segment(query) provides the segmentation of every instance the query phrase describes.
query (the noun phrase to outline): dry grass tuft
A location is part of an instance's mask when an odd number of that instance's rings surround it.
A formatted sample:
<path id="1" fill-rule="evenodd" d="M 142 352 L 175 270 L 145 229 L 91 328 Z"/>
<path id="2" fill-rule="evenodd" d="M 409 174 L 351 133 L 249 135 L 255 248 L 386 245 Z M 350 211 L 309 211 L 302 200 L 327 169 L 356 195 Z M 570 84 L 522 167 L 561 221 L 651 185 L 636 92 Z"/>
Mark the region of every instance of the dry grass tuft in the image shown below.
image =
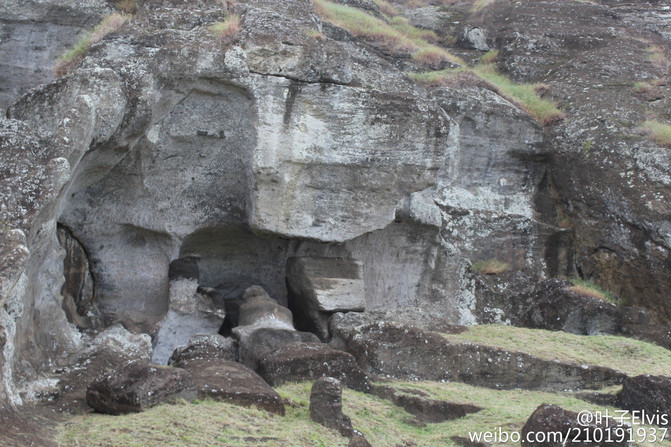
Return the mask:
<path id="1" fill-rule="evenodd" d="M 57 61 L 54 67 L 54 70 L 57 77 L 61 77 L 71 72 L 83 59 L 91 46 L 100 42 L 105 36 L 117 32 L 131 16 L 118 13 L 114 13 L 104 18 L 94 29 L 88 32 L 70 49 L 65 52 Z"/>
<path id="2" fill-rule="evenodd" d="M 136 13 L 138 8 L 137 0 L 120 0 L 115 3 L 115 9 L 122 13 L 131 15 Z"/>
<path id="3" fill-rule="evenodd" d="M 671 148 L 671 125 L 655 120 L 646 120 L 640 127 L 641 131 L 645 134 L 649 136 L 655 143 L 661 146 Z"/>
<path id="4" fill-rule="evenodd" d="M 231 15 L 222 22 L 218 22 L 210 26 L 209 29 L 210 31 L 219 37 L 225 42 L 230 42 L 234 40 L 241 29 L 240 17 L 236 15 Z"/>
<path id="5" fill-rule="evenodd" d="M 391 17 L 388 21 L 374 16 L 361 9 L 324 0 L 313 0 L 315 9 L 322 19 L 348 31 L 358 38 L 385 51 L 410 56 L 416 61 L 433 69 L 443 68 L 447 63 L 463 65 L 463 61 L 446 50 L 435 45 L 439 39 L 435 32 L 418 28 L 410 24 L 407 18 L 400 16 Z M 387 13 L 397 13 L 387 7 Z M 382 2 L 377 4 L 385 6 Z"/>
<path id="6" fill-rule="evenodd" d="M 584 280 L 575 278 L 570 281 L 574 284 L 567 289 L 581 295 L 602 300 L 614 304 L 618 304 L 618 300 L 616 296 L 610 292 L 604 290 L 591 282 Z"/>
<path id="7" fill-rule="evenodd" d="M 473 269 L 483 274 L 490 275 L 494 275 L 506 272 L 506 271 L 510 270 L 510 264 L 494 259 L 489 259 L 491 260 L 480 261 L 473 264 Z"/>

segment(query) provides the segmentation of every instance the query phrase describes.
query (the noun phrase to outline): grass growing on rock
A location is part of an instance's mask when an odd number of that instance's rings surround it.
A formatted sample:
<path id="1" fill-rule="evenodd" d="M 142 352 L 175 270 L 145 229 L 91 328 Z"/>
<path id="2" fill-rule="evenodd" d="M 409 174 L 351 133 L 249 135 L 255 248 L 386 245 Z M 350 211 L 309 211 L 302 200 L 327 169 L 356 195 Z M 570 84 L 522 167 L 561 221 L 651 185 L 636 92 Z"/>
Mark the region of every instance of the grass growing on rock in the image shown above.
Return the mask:
<path id="1" fill-rule="evenodd" d="M 510 270 L 510 266 L 508 263 L 504 262 L 494 259 L 487 260 L 473 263 L 473 269 L 478 272 L 488 275 L 493 275 L 502 273 Z"/>
<path id="2" fill-rule="evenodd" d="M 655 120 L 646 120 L 640 127 L 642 131 L 646 134 L 657 144 L 661 146 L 667 147 L 671 147 L 671 125 Z"/>
<path id="3" fill-rule="evenodd" d="M 463 61 L 446 50 L 433 44 L 439 39 L 433 31 L 420 29 L 410 24 L 408 20 L 401 16 L 395 16 L 387 21 L 372 15 L 361 9 L 324 0 L 313 0 L 315 9 L 322 19 L 346 30 L 368 43 L 386 50 L 409 55 L 416 61 L 432 68 L 443 66 L 447 62 L 462 65 Z M 393 13 L 393 9 L 385 8 L 389 13 Z"/>
<path id="4" fill-rule="evenodd" d="M 88 32 L 71 48 L 64 53 L 57 61 L 54 67 L 55 74 L 59 77 L 66 75 L 78 65 L 80 61 L 84 58 L 91 46 L 99 42 L 106 36 L 119 30 L 131 16 L 119 13 L 114 13 L 105 17 L 98 25 Z"/>
<path id="5" fill-rule="evenodd" d="M 667 375 L 671 369 L 671 352 L 659 346 L 626 337 L 603 335 L 584 336 L 555 331 L 521 328 L 502 325 L 481 325 L 472 327 L 460 334 L 444 334 L 448 340 L 456 342 L 471 342 L 513 351 L 523 352 L 544 359 L 608 367 L 632 376 L 642 374 Z"/>
<path id="6" fill-rule="evenodd" d="M 579 294 L 590 297 L 599 299 L 617 305 L 619 302 L 618 298 L 612 293 L 601 288 L 597 285 L 589 281 L 584 280 L 582 279 L 574 278 L 569 280 L 574 284 L 568 289 Z"/>
<path id="7" fill-rule="evenodd" d="M 209 29 L 212 33 L 219 37 L 224 41 L 228 42 L 233 40 L 237 35 L 241 29 L 240 21 L 240 17 L 236 15 L 231 15 L 221 22 L 218 22 L 210 26 Z"/>
<path id="8" fill-rule="evenodd" d="M 537 84 L 516 84 L 504 75 L 498 72 L 492 63 L 485 63 L 469 68 L 448 69 L 439 71 L 410 74 L 417 82 L 431 87 L 448 86 L 459 88 L 465 86 L 463 80 L 468 77 L 471 85 L 489 88 L 515 104 L 542 124 L 546 125 L 563 119 L 565 115 L 559 110 L 554 102 L 541 98 L 537 92 L 545 85 Z"/>

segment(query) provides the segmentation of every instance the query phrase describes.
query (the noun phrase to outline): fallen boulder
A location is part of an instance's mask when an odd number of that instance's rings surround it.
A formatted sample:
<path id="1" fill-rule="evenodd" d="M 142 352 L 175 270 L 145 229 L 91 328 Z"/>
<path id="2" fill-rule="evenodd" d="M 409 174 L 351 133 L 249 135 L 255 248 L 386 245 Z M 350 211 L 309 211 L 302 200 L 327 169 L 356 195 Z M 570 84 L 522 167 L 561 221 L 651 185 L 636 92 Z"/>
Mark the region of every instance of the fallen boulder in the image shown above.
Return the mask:
<path id="1" fill-rule="evenodd" d="M 623 447 L 628 446 L 629 433 L 630 427 L 623 425 L 617 425 L 616 421 L 603 417 L 590 416 L 582 417 L 584 413 L 576 413 L 551 404 L 542 404 L 535 410 L 522 428 L 521 437 L 521 443 L 523 447 L 561 447 L 598 446 Z"/>
<path id="2" fill-rule="evenodd" d="M 199 334 L 190 338 L 188 344 L 176 348 L 168 361 L 168 365 L 177 366 L 181 366 L 186 363 L 193 360 L 208 359 L 219 359 L 232 361 L 236 361 L 238 356 L 238 345 L 236 340 L 230 337 L 226 338 L 220 335 L 204 334 Z"/>
<path id="3" fill-rule="evenodd" d="M 334 349 L 325 344 L 319 343 L 308 343 L 298 342 L 284 346 L 264 357 L 259 364 L 258 372 L 270 385 L 274 386 L 289 382 L 295 382 L 307 380 L 315 380 L 321 377 L 333 377 L 338 379 L 347 386 L 358 391 L 369 392 L 371 387 L 368 377 L 357 364 L 354 357 L 348 353 Z"/>
<path id="4" fill-rule="evenodd" d="M 628 410 L 632 412 L 637 411 L 639 417 L 643 417 L 643 413 L 651 419 L 645 421 L 645 423 L 662 426 L 671 427 L 671 377 L 645 375 L 625 379 L 622 389 L 616 396 L 616 406 Z"/>
<path id="5" fill-rule="evenodd" d="M 277 392 L 270 387 L 263 379 L 252 370 L 237 362 L 214 358 L 209 359 L 195 359 L 180 363 L 180 367 L 185 369 L 191 373 L 200 397 L 207 397 L 217 400 L 224 401 L 243 406 L 255 406 L 272 413 L 285 415 L 285 407 L 282 399 Z"/>
<path id="6" fill-rule="evenodd" d="M 239 361 L 255 371 L 264 357 L 282 347 L 294 342 L 308 342 L 319 343 L 318 337 L 311 333 L 285 329 L 267 328 L 260 328 L 252 332 L 248 332 L 244 331 L 240 333 L 239 344 Z"/>
<path id="7" fill-rule="evenodd" d="M 98 412 L 116 415 L 127 413 L 140 412 L 162 403 L 179 399 L 192 400 L 197 396 L 196 387 L 191 374 L 182 369 L 152 365 L 142 360 L 138 360 L 125 365 L 90 384 L 86 393 L 87 404 Z"/>

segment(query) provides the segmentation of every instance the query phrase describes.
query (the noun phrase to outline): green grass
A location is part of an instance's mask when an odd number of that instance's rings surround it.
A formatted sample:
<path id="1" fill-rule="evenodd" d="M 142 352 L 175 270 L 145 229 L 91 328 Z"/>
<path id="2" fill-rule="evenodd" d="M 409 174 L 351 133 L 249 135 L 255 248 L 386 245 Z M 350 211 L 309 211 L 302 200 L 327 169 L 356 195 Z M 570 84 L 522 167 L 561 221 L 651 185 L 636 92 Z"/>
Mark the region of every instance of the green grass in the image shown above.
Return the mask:
<path id="1" fill-rule="evenodd" d="M 576 335 L 563 332 L 521 328 L 501 325 L 481 325 L 472 327 L 460 334 L 449 334 L 443 335 L 449 340 L 457 342 L 471 342 L 529 354 L 544 359 L 608 367 L 632 376 L 642 374 L 668 375 L 671 370 L 671 352 L 659 346 L 637 340 L 619 336 L 601 335 L 588 336 Z"/>
<path id="2" fill-rule="evenodd" d="M 410 24 L 406 18 L 397 15 L 387 21 L 369 14 L 365 11 L 357 8 L 331 2 L 327 0 L 313 0 L 317 13 L 325 20 L 352 33 L 354 36 L 382 49 L 412 56 L 414 60 L 425 65 L 430 68 L 438 67 L 448 62 L 461 65 L 463 61 L 443 48 L 433 45 L 439 39 L 433 31 L 423 30 Z"/>
<path id="3" fill-rule="evenodd" d="M 88 32 L 71 48 L 66 51 L 57 61 L 54 67 L 54 70 L 57 76 L 64 76 L 74 69 L 85 56 L 91 46 L 99 42 L 106 36 L 119 30 L 131 16 L 119 13 L 114 13 L 105 17 L 98 25 Z"/>
<path id="4" fill-rule="evenodd" d="M 263 446 L 271 447 L 288 446 L 346 446 L 348 441 L 336 432 L 309 421 L 309 399 L 312 383 L 286 384 L 278 389 L 280 395 L 294 404 L 287 407 L 287 416 L 273 416 L 261 411 L 209 400 L 190 404 L 163 405 L 139 414 L 116 416 L 89 414 L 77 416 L 59 426 L 56 439 L 60 446 L 120 446 L 129 447 L 153 445 L 180 446 Z M 457 447 L 451 436 L 468 437 L 469 432 L 495 430 L 500 427 L 504 430 L 520 430 L 531 413 L 542 403 L 552 403 L 573 411 L 589 410 L 614 413 L 616 409 L 592 404 L 579 400 L 572 395 L 520 390 L 496 390 L 457 383 L 425 382 L 385 382 L 401 392 L 420 390 L 428 394 L 431 398 L 478 405 L 485 409 L 460 419 L 439 423 L 431 423 L 421 427 L 413 423 L 413 416 L 387 400 L 346 389 L 343 393 L 343 412 L 351 418 L 354 427 L 362 432 L 374 447 L 414 446 L 419 447 Z M 668 447 L 670 443 L 666 441 L 656 446 Z M 611 387 L 608 392 L 618 391 Z"/>
<path id="5" fill-rule="evenodd" d="M 582 295 L 603 300 L 604 301 L 614 304 L 619 304 L 619 299 L 611 292 L 605 290 L 593 283 L 589 281 L 577 278 L 569 279 L 574 285 L 568 289 Z"/>
<path id="6" fill-rule="evenodd" d="M 472 267 L 476 271 L 484 274 L 491 275 L 499 274 L 510 270 L 510 266 L 508 263 L 504 262 L 494 259 L 489 260 L 481 261 L 473 263 Z"/>
<path id="7" fill-rule="evenodd" d="M 471 83 L 475 84 L 479 78 L 481 84 L 484 84 L 519 107 L 542 124 L 546 125 L 563 119 L 565 115 L 558 109 L 555 103 L 542 98 L 538 95 L 537 90 L 544 84 L 516 84 L 504 75 L 498 72 L 492 63 L 485 63 L 469 68 L 460 68 L 431 72 L 411 74 L 414 79 L 420 83 L 434 87 L 444 85 L 459 87 L 462 82 L 455 82 L 455 78 L 462 77 L 467 73 L 471 78 Z"/>
<path id="8" fill-rule="evenodd" d="M 657 144 L 661 146 L 667 147 L 671 147 L 671 125 L 655 120 L 648 120 L 640 125 L 641 130 L 645 133 Z"/>
<path id="9" fill-rule="evenodd" d="M 252 408 L 246 408 L 211 400 L 199 401 L 195 404 L 187 403 L 158 406 L 143 413 L 118 416 L 91 414 L 76 416 L 59 426 L 56 440 L 62 447 L 83 446 L 89 447 L 108 446 L 141 447 L 150 446 L 293 446 L 346 446 L 348 441 L 337 433 L 309 420 L 309 383 L 307 389 L 308 401 L 303 399 L 304 394 L 297 394 L 301 404 L 296 407 L 287 407 L 287 414 L 283 417 Z"/>

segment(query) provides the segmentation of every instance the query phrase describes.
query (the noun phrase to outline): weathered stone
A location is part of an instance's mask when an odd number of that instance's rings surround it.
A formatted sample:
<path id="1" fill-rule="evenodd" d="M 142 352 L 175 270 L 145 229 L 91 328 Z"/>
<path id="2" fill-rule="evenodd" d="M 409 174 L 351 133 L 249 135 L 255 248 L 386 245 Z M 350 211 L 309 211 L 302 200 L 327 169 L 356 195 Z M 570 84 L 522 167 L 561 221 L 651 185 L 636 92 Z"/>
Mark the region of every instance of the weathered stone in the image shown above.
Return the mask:
<path id="1" fill-rule="evenodd" d="M 254 406 L 276 414 L 284 415 L 285 409 L 282 398 L 260 377 L 250 369 L 239 363 L 217 358 L 207 358 L 205 359 L 192 359 L 175 365 L 190 371 L 197 387 L 199 396 L 212 398 L 244 406 Z"/>
<path id="2" fill-rule="evenodd" d="M 357 364 L 353 356 L 345 352 L 332 349 L 327 345 L 320 343 L 311 343 L 297 342 L 283 346 L 263 358 L 259 363 L 258 372 L 270 385 L 274 386 L 289 382 L 297 382 L 307 380 L 315 380 L 321 377 L 334 377 L 350 388 L 366 392 L 370 390 L 370 384 L 367 376 Z"/>
<path id="3" fill-rule="evenodd" d="M 90 384 L 87 390 L 86 397 L 87 404 L 99 412 L 110 414 L 120 414 L 136 412 L 141 412 L 149 408 L 164 402 L 180 399 L 193 400 L 196 396 L 196 387 L 190 373 L 178 368 L 159 367 L 143 361 L 135 361 L 125 365 L 102 378 Z"/>
<path id="4" fill-rule="evenodd" d="M 631 427 L 624 425 L 618 425 L 616 421 L 602 417 L 593 420 L 579 419 L 579 414 L 551 404 L 543 404 L 534 411 L 525 424 L 521 432 L 521 445 L 527 447 L 553 447 L 568 446 L 572 447 L 585 446 L 599 446 L 604 444 L 624 447 L 628 445 Z M 604 440 L 613 440 L 608 442 Z"/>
<path id="5" fill-rule="evenodd" d="M 89 347 L 86 352 L 86 356 L 90 356 L 96 353 L 105 353 L 106 357 L 113 356 L 123 358 L 127 360 L 142 360 L 147 361 L 151 358 L 152 348 L 151 338 L 146 334 L 134 334 L 125 329 L 121 324 L 116 324 L 106 329 L 96 336 Z"/>
<path id="6" fill-rule="evenodd" d="M 235 333 L 252 332 L 258 328 L 264 327 L 268 327 L 294 330 L 292 312 L 270 297 L 266 291 L 261 286 L 252 286 L 245 291 L 241 298 L 245 301 L 240 307 L 237 327 L 234 331 Z"/>
<path id="7" fill-rule="evenodd" d="M 394 404 L 403 408 L 409 413 L 415 415 L 421 422 L 437 423 L 460 418 L 472 413 L 480 412 L 483 408 L 475 405 L 436 400 L 418 396 L 411 396 L 406 394 L 396 393 L 393 398 Z"/>
<path id="8" fill-rule="evenodd" d="M 177 347 L 172 354 L 168 361 L 168 365 L 179 367 L 194 360 L 211 359 L 218 359 L 230 361 L 237 361 L 238 357 L 238 345 L 237 341 L 229 337 L 225 338 L 218 334 L 196 335 L 191 337 L 187 345 Z"/>
<path id="9" fill-rule="evenodd" d="M 556 390 L 590 388 L 602 388 L 606 383 L 619 384 L 627 377 L 622 373 L 605 367 L 559 362 L 537 358 L 525 353 L 517 352 L 471 343 L 453 343 L 437 333 L 423 331 L 411 326 L 394 323 L 380 322 L 359 326 L 351 326 L 347 315 L 337 314 L 333 317 L 331 326 L 333 337 L 342 348 L 353 355 L 363 370 L 369 375 L 403 379 L 460 381 L 478 386 L 510 389 L 515 388 Z"/>
<path id="10" fill-rule="evenodd" d="M 299 323 L 298 329 L 316 332 L 323 341 L 328 340 L 328 319 L 331 313 L 336 312 L 359 311 L 365 310 L 365 289 L 363 279 L 363 267 L 361 263 L 353 259 L 305 257 L 291 258 L 287 261 L 287 285 L 289 293 L 289 304 Z"/>
<path id="11" fill-rule="evenodd" d="M 342 386 L 339 380 L 331 377 L 323 377 L 314 382 L 311 390 L 310 399 L 310 419 L 329 428 L 339 431 L 341 435 L 348 437 L 352 437 L 353 433 L 353 429 L 350 418 L 343 414 L 342 409 Z"/>
<path id="12" fill-rule="evenodd" d="M 631 411 L 636 411 L 639 417 L 643 418 L 644 414 L 651 418 L 647 423 L 663 426 L 671 427 L 671 378 L 662 376 L 641 375 L 629 378 L 624 381 L 622 389 L 616 396 L 616 405 L 621 408 Z"/>
<path id="13" fill-rule="evenodd" d="M 170 309 L 160 324 L 155 347 L 153 352 L 152 361 L 158 364 L 166 364 L 176 347 L 186 344 L 192 336 L 199 334 L 217 334 L 224 320 L 224 310 L 208 296 L 198 293 L 198 282 L 192 279 L 177 279 L 170 282 Z"/>
<path id="14" fill-rule="evenodd" d="M 285 329 L 267 328 L 259 328 L 251 332 L 243 332 L 239 334 L 239 347 L 240 345 L 239 358 L 240 362 L 253 369 L 257 370 L 261 362 L 267 355 L 271 354 L 281 347 L 296 342 L 305 342 L 318 343 L 319 339 L 314 334 Z"/>
<path id="15" fill-rule="evenodd" d="M 363 434 L 355 430 L 355 431 L 354 435 L 350 438 L 349 444 L 348 442 L 348 447 L 371 447 L 371 445 L 367 440 Z"/>

